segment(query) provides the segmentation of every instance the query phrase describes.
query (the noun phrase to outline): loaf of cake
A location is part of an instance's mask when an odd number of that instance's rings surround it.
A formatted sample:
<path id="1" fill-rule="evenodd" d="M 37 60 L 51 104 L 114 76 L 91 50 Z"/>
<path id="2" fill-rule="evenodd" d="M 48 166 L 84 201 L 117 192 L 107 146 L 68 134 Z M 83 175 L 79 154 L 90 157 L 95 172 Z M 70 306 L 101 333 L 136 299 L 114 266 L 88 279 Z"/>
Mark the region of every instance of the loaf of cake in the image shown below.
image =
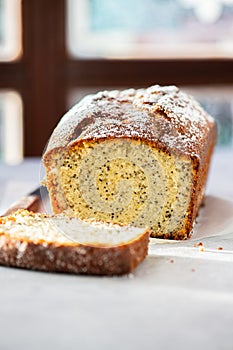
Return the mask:
<path id="1" fill-rule="evenodd" d="M 137 267 L 139 263 L 143 261 L 146 256 L 148 251 L 149 233 L 139 228 L 134 228 L 130 226 L 123 226 L 93 222 L 88 222 L 80 220 L 76 218 L 68 218 L 62 215 L 50 216 L 44 214 L 34 213 L 24 210 L 18 210 L 17 212 L 5 217 L 0 217 L 0 265 L 10 266 L 52 272 L 64 272 L 82 274 L 109 275 L 117 275 L 129 273 Z"/>
<path id="2" fill-rule="evenodd" d="M 61 120 L 53 132 L 43 157 L 46 174 L 46 183 L 54 213 L 63 213 L 68 216 L 89 219 L 95 219 L 118 224 L 149 228 L 152 237 L 172 239 L 187 239 L 191 234 L 193 225 L 204 196 L 206 183 L 211 157 L 216 139 L 216 126 L 212 117 L 208 115 L 194 99 L 174 86 L 163 87 L 156 85 L 145 89 L 130 89 L 122 91 L 104 91 L 86 97 L 72 108 Z"/>

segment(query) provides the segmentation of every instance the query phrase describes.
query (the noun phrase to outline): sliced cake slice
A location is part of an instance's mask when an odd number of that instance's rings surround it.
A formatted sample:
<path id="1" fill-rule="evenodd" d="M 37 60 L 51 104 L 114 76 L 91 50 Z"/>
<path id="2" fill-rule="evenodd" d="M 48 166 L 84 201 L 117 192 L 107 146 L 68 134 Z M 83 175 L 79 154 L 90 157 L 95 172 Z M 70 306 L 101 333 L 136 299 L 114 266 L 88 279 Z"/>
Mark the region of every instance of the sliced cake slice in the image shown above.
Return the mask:
<path id="1" fill-rule="evenodd" d="M 12 215 L 0 218 L 0 265 L 11 266 L 46 271 L 75 273 L 80 274 L 111 275 L 117 275 L 130 273 L 134 269 L 143 261 L 148 252 L 149 234 L 145 229 L 93 222 L 87 222 L 74 218 L 68 218 L 64 216 L 50 216 L 43 214 L 29 212 L 25 210 L 20 210 Z"/>

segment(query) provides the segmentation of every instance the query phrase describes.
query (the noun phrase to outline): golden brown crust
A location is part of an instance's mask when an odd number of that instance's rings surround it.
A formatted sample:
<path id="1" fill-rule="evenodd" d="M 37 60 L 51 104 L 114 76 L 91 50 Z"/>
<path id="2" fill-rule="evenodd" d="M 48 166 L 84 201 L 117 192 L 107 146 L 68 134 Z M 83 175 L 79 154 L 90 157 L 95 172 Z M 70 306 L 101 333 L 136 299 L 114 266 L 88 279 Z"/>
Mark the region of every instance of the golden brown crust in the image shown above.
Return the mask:
<path id="1" fill-rule="evenodd" d="M 109 247 L 93 246 L 80 244 L 72 242 L 68 243 L 62 243 L 39 241 L 34 241 L 30 239 L 19 237 L 13 237 L 6 233 L 0 233 L 0 264 L 2 265 L 29 269 L 53 272 L 62 272 L 78 274 L 109 275 L 118 275 L 130 273 L 142 262 L 147 255 L 148 251 L 149 237 L 149 233 L 145 232 L 137 238 L 125 244 L 117 246 Z M 5 223 L 9 220 L 15 220 L 14 216 L 11 217 L 1 218 L 1 224 Z M 33 217 L 34 214 L 28 213 Z"/>

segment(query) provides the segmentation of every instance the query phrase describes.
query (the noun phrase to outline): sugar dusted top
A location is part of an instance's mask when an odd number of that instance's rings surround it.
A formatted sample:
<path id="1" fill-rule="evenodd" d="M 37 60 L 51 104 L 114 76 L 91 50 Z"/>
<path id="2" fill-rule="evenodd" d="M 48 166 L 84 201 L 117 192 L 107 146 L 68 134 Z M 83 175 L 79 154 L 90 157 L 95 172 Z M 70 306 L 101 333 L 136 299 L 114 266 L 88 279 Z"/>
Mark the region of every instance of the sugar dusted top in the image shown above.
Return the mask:
<path id="1" fill-rule="evenodd" d="M 13 239 L 24 239 L 24 240 L 36 243 L 53 243 L 58 245 L 69 244 L 80 244 L 103 247 L 113 247 L 115 246 L 129 243 L 133 240 L 138 239 L 141 235 L 146 234 L 146 229 L 138 228 L 130 226 L 120 226 L 115 224 L 81 220 L 77 218 L 69 218 L 63 215 L 50 216 L 42 214 L 29 212 L 25 210 L 19 210 L 8 217 L 3 218 L 0 222 L 0 236 L 7 234 Z"/>
<path id="2" fill-rule="evenodd" d="M 154 143 L 160 147 L 166 148 L 170 153 L 172 151 L 188 155 L 195 156 L 200 155 L 200 148 L 205 146 L 206 137 L 209 133 L 210 129 L 215 129 L 215 124 L 213 118 L 209 116 L 193 98 L 181 91 L 175 86 L 163 86 L 155 85 L 145 89 L 129 89 L 121 91 L 116 90 L 100 92 L 94 95 L 90 95 L 86 97 L 65 114 L 54 131 L 49 142 L 47 150 L 44 157 L 52 150 L 71 147 L 81 141 L 114 138 L 131 138 Z"/>

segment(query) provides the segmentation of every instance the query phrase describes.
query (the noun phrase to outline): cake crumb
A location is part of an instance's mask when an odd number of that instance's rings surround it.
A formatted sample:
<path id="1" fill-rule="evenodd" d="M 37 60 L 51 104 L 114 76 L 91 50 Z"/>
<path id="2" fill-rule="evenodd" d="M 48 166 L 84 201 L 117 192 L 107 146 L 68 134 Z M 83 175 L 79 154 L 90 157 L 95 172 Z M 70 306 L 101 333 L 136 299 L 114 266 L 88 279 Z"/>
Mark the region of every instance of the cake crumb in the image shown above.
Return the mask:
<path id="1" fill-rule="evenodd" d="M 224 249 L 220 246 L 216 249 L 221 250 L 222 250 Z"/>
<path id="2" fill-rule="evenodd" d="M 174 263 L 174 260 L 172 259 L 170 259 L 170 263 Z"/>
<path id="3" fill-rule="evenodd" d="M 196 244 L 195 242 L 193 246 L 195 247 L 193 248 L 197 248 L 198 246 L 199 250 L 200 251 L 204 251 L 204 246 L 202 242 L 201 241 Z"/>

